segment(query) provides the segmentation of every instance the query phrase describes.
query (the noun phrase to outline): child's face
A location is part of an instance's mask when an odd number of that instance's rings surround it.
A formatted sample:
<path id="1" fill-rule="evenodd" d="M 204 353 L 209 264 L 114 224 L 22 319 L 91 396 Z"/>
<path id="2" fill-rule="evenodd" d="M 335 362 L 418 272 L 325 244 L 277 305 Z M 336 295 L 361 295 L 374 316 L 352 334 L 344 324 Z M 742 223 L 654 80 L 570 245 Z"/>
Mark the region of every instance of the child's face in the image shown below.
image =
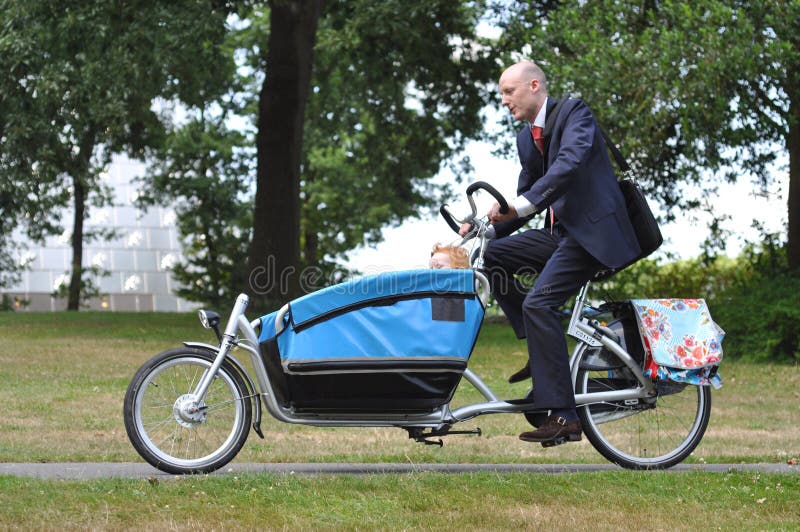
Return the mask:
<path id="1" fill-rule="evenodd" d="M 430 263 L 430 268 L 435 269 L 445 269 L 452 268 L 452 266 L 449 254 L 442 252 L 436 252 L 431 256 Z"/>

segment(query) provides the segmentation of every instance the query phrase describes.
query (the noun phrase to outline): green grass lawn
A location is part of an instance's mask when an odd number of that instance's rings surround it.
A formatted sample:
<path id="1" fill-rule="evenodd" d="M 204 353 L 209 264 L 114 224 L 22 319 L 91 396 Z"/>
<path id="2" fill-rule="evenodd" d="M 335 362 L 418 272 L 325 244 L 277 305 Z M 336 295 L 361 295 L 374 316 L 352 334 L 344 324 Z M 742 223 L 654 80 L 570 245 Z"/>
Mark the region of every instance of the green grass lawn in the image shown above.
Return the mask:
<path id="1" fill-rule="evenodd" d="M 0 461 L 140 461 L 126 437 L 122 419 L 122 400 L 130 378 L 143 362 L 161 350 L 179 346 L 182 340 L 214 342 L 213 333 L 200 327 L 194 315 L 182 314 L 84 313 L 0 314 L 0 383 L 0 404 L 4 404 L 4 415 L 0 417 Z M 484 436 L 453 436 L 446 438 L 444 448 L 425 446 L 408 439 L 404 430 L 387 428 L 319 428 L 279 423 L 265 413 L 263 441 L 252 432 L 237 460 L 284 462 L 302 461 L 483 462 L 604 462 L 587 441 L 548 449 L 518 441 L 517 435 L 529 427 L 521 415 L 486 415 L 463 424 L 463 428 L 481 427 Z M 800 410 L 800 370 L 797 366 L 752 364 L 725 360 L 721 368 L 724 387 L 713 392 L 711 422 L 705 438 L 687 462 L 767 462 L 800 459 Z M 521 397 L 527 390 L 527 383 L 508 385 L 506 377 L 525 363 L 527 356 L 524 342 L 517 341 L 508 326 L 488 323 L 482 330 L 470 365 L 501 398 Z M 480 395 L 464 381 L 453 400 L 456 405 L 479 401 Z M 237 352 L 241 362 L 250 361 L 246 353 Z"/>
<path id="2" fill-rule="evenodd" d="M 153 485 L 146 481 L 120 480 L 69 482 L 0 477 L 0 528 L 324 528 L 425 528 L 460 527 L 487 529 L 536 528 L 625 528 L 688 529 L 710 526 L 726 529 L 800 529 L 798 475 L 612 472 L 586 474 L 420 474 L 353 477 L 256 475 L 187 478 Z M 0 418 L 0 461 L 141 461 L 127 440 L 122 420 L 122 402 L 127 384 L 138 367 L 152 355 L 188 340 L 214 342 L 213 334 L 201 328 L 194 315 L 86 313 L 0 313 L 0 400 L 5 412 Z M 605 462 L 587 441 L 547 449 L 519 441 L 516 434 L 529 428 L 521 415 L 489 415 L 467 422 L 463 428 L 481 426 L 484 436 L 450 436 L 442 449 L 413 443 L 401 429 L 328 429 L 282 424 L 267 416 L 262 425 L 266 439 L 251 435 L 236 461 L 279 462 L 309 461 L 426 462 Z M 714 392 L 711 422 L 705 437 L 687 463 L 783 462 L 800 459 L 800 370 L 797 366 L 753 364 L 727 360 L 722 363 L 723 389 Z M 503 398 L 524 395 L 526 384 L 508 385 L 505 377 L 526 363 L 526 349 L 504 324 L 486 324 L 481 334 L 470 366 Z M 466 382 L 456 394 L 456 405 L 479 400 Z"/>
<path id="3" fill-rule="evenodd" d="M 613 471 L 601 473 L 545 474 L 511 474 L 473 473 L 456 475 L 424 473 L 371 476 L 329 476 L 251 475 L 215 477 L 185 477 L 171 481 L 123 480 L 117 479 L 71 482 L 0 477 L 0 528 L 46 529 L 251 530 L 259 529 L 318 530 L 653 530 L 791 530 L 800 528 L 800 510 L 797 503 L 800 492 L 800 474 L 678 473 Z"/>

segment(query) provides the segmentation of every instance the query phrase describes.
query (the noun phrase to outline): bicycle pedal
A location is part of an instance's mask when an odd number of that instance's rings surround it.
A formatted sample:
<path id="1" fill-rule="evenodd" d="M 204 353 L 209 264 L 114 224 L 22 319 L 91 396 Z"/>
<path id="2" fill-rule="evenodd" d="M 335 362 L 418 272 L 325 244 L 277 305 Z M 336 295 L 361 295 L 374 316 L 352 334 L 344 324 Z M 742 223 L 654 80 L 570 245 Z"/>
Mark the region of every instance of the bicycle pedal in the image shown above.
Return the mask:
<path id="1" fill-rule="evenodd" d="M 574 442 L 581 441 L 581 434 L 568 434 L 570 435 L 560 436 L 548 441 L 541 442 L 542 447 L 552 447 L 563 444 L 569 442 Z"/>
<path id="2" fill-rule="evenodd" d="M 546 441 L 541 442 L 541 446 L 545 448 L 557 446 L 562 444 L 567 443 L 568 439 L 567 437 L 559 437 L 554 439 Z"/>

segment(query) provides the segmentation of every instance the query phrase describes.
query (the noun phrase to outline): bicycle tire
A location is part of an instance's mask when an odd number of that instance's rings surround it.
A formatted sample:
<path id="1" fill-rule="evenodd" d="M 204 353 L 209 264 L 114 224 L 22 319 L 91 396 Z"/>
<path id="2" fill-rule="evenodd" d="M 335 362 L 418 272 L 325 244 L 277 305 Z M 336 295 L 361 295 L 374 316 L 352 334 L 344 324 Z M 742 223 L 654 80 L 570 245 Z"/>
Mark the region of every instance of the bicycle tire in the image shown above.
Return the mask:
<path id="1" fill-rule="evenodd" d="M 701 441 L 710 420 L 711 400 L 710 386 L 697 386 L 666 382 L 661 382 L 656 384 L 660 392 L 654 400 L 635 400 L 587 404 L 579 407 L 578 412 L 585 435 L 598 452 L 611 462 L 629 469 L 666 469 L 679 463 L 691 454 Z M 595 370 L 581 361 L 591 352 L 585 345 L 575 362 L 580 365 L 574 382 L 576 394 L 637 387 L 638 383 L 628 368 Z"/>
<path id="2" fill-rule="evenodd" d="M 226 464 L 238 454 L 248 437 L 252 416 L 252 407 L 246 384 L 233 365 L 225 360 L 214 378 L 197 413 L 188 416 L 178 407 L 193 391 L 204 372 L 214 362 L 214 354 L 207 351 L 183 347 L 162 352 L 148 361 L 136 372 L 126 392 L 123 409 L 124 422 L 129 439 L 140 456 L 156 468 L 172 474 L 208 473 L 218 469 Z"/>

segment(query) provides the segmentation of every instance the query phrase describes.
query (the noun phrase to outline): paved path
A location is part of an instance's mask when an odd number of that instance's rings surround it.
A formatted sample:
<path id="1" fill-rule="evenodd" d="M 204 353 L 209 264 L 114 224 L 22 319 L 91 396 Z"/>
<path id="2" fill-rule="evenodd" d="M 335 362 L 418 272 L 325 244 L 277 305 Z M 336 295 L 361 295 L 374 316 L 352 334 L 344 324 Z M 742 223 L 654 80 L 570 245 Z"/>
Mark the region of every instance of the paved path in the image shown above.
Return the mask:
<path id="1" fill-rule="evenodd" d="M 610 464 L 420 464 L 398 463 L 239 463 L 233 462 L 213 474 L 222 475 L 240 473 L 268 473 L 309 475 L 324 474 L 389 474 L 425 472 L 459 473 L 483 471 L 505 473 L 509 472 L 554 473 L 587 472 L 623 470 L 615 465 Z M 54 479 L 68 479 L 81 480 L 103 478 L 128 478 L 132 479 L 157 478 L 170 478 L 174 476 L 158 470 L 145 463 L 0 463 L 0 475 Z M 719 473 L 734 471 L 747 471 L 771 473 L 800 473 L 800 465 L 792 465 L 785 463 L 760 463 L 756 464 L 680 464 L 667 471 L 676 472 L 699 471 Z"/>

